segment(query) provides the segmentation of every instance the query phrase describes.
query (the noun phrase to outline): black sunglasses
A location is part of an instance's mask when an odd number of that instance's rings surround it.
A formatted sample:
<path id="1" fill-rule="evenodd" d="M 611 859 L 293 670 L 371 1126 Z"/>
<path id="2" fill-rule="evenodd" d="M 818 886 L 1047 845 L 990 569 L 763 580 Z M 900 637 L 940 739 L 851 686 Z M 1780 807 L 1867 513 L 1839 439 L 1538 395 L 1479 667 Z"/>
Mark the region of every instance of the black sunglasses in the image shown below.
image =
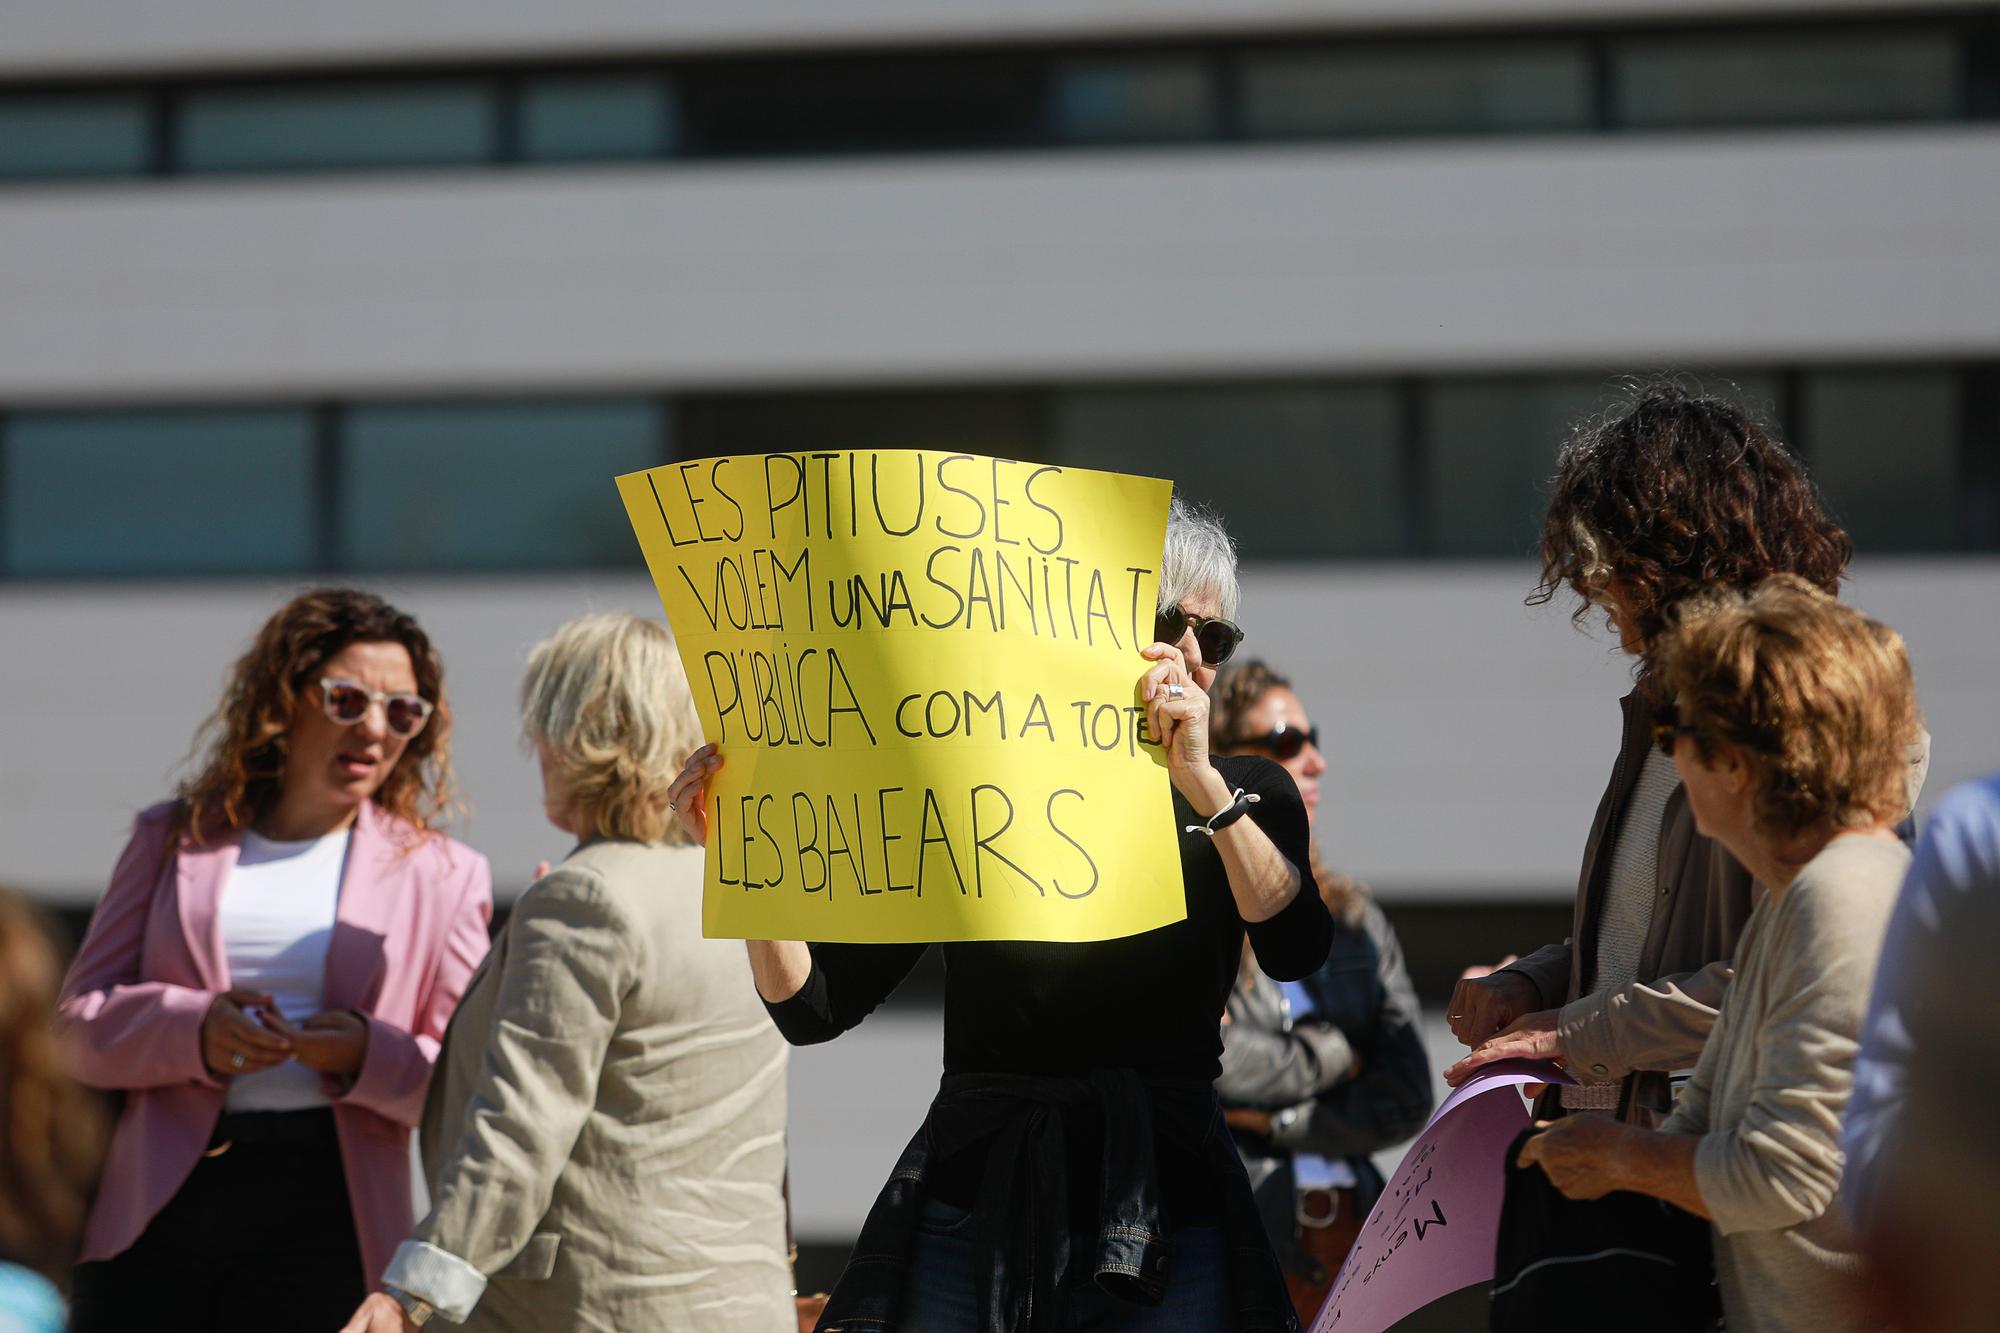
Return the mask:
<path id="1" fill-rule="evenodd" d="M 1672 757 L 1677 739 L 1683 736 L 1695 736 L 1696 728 L 1680 724 L 1676 706 L 1669 704 L 1656 709 L 1652 731 L 1652 738 L 1656 746 L 1668 757 Z"/>
<path id="2" fill-rule="evenodd" d="M 1156 613 L 1155 638 L 1158 643 L 1176 644 L 1188 629 L 1192 628 L 1204 662 L 1210 666 L 1218 666 L 1228 659 L 1246 635 L 1242 629 L 1228 620 L 1192 615 L 1177 605 Z"/>
<path id="3" fill-rule="evenodd" d="M 1260 736 L 1245 738 L 1237 744 L 1264 751 L 1281 761 L 1293 759 L 1308 745 L 1319 748 L 1320 732 L 1316 724 L 1308 730 L 1280 723 L 1270 732 Z"/>

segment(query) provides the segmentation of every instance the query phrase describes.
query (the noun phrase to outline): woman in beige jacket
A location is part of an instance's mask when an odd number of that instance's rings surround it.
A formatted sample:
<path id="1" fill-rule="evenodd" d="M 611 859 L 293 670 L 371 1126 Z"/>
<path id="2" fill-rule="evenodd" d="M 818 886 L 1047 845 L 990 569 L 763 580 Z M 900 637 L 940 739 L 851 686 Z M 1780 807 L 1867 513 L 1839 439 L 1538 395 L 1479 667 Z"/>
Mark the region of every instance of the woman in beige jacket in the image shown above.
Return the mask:
<path id="1" fill-rule="evenodd" d="M 1651 1195 L 1710 1219 L 1727 1328 L 1838 1332 L 1868 1326 L 1841 1278 L 1859 1272 L 1855 1243 L 1834 1200 L 1843 1168 L 1840 1134 L 1864 1013 L 1887 921 L 1910 856 L 1891 828 L 1907 804 L 1905 752 L 1919 725 L 1911 670 L 1899 635 L 1794 578 L 1779 577 L 1753 592 L 1691 609 L 1659 646 L 1657 671 L 1675 707 L 1656 723 L 1656 739 L 1673 759 L 1702 832 L 1727 846 L 1764 888 L 1744 932 L 1718 1018 L 1686 1092 L 1658 1132 L 1590 1114 L 1565 1117 L 1523 1146 L 1521 1165 L 1539 1162 L 1564 1195 L 1584 1199 L 1623 1189 Z"/>
<path id="2" fill-rule="evenodd" d="M 523 689 L 524 732 L 539 754 L 549 819 L 581 843 L 522 896 L 448 1029 L 421 1127 L 433 1205 L 347 1329 L 352 1333 L 388 1333 L 436 1318 L 498 1333 L 691 1329 L 767 1333 L 795 1330 L 783 1203 L 786 1047 L 758 999 L 741 944 L 703 938 L 700 918 L 703 859 L 669 811 L 668 783 L 702 738 L 674 641 L 662 625 L 624 614 L 574 620 L 532 652 Z"/>

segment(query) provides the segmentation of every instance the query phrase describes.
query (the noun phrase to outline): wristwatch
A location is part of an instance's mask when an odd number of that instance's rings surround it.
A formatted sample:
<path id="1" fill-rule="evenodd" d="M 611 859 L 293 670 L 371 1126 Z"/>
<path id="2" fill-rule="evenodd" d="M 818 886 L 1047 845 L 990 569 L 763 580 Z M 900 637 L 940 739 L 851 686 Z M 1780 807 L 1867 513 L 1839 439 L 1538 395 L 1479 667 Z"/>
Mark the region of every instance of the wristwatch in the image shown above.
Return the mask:
<path id="1" fill-rule="evenodd" d="M 414 1326 L 421 1327 L 428 1323 L 437 1312 L 434 1306 L 428 1301 L 393 1286 L 385 1284 L 384 1289 L 402 1307 L 408 1322 Z"/>

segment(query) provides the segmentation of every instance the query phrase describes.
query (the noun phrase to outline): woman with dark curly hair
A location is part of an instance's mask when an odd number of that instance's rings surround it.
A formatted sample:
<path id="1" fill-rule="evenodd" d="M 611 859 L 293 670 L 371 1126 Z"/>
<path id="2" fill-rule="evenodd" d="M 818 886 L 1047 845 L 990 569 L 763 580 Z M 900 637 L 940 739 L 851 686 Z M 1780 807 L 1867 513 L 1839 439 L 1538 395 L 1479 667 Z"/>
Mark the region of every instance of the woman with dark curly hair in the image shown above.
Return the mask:
<path id="1" fill-rule="evenodd" d="M 414 619 L 364 591 L 325 588 L 296 597 L 273 616 L 241 659 L 211 723 L 209 751 L 178 797 L 141 813 L 62 990 L 59 1011 L 79 1078 L 126 1094 L 76 1270 L 75 1333 L 132 1328 L 244 1329 L 338 1327 L 412 1224 L 408 1131 L 418 1120 L 443 1028 L 487 946 L 491 880 L 485 859 L 434 829 L 451 796 L 450 720 L 438 654 Z"/>
<path id="2" fill-rule="evenodd" d="M 1649 739 L 1662 700 L 1644 673 L 1624 701 L 1623 742 L 1586 845 L 1571 938 L 1457 986 L 1447 1012 L 1453 1030 L 1473 1051 L 1445 1074 L 1454 1084 L 1491 1060 L 1520 1056 L 1561 1059 L 1580 1083 L 1557 1093 L 1561 1109 L 1597 1111 L 1650 1127 L 1672 1109 L 1671 1072 L 1693 1067 L 1715 1021 L 1738 940 L 1755 904 L 1752 875 L 1725 847 L 1700 832 L 1674 767 Z M 1643 660 L 1678 605 L 1697 593 L 1752 590 L 1771 575 L 1788 574 L 1835 594 L 1853 550 L 1798 460 L 1742 407 L 1662 383 L 1645 388 L 1624 409 L 1582 425 L 1562 449 L 1541 539 L 1543 580 L 1530 602 L 1547 602 L 1566 586 L 1581 600 L 1574 619 L 1602 609 L 1625 652 Z"/>
<path id="3" fill-rule="evenodd" d="M 1653 673 L 1670 705 L 1659 710 L 1652 738 L 1676 770 L 1700 831 L 1727 847 L 1763 888 L 1739 942 L 1734 976 L 1690 1084 L 1658 1131 L 1590 1115 L 1566 1116 L 1523 1145 L 1519 1165 L 1539 1164 L 1562 1194 L 1583 1200 L 1622 1190 L 1652 1196 L 1710 1221 L 1723 1317 L 1731 1333 L 1858 1333 L 1881 1326 L 1847 1286 L 1862 1268 L 1856 1240 L 1835 1200 L 1845 1163 L 1840 1137 L 1869 993 L 1891 911 L 1912 857 L 1891 829 L 1908 808 L 1904 751 L 1921 726 L 1911 669 L 1900 635 L 1795 578 L 1780 575 L 1750 594 L 1730 593 L 1684 605 L 1653 649 Z"/>

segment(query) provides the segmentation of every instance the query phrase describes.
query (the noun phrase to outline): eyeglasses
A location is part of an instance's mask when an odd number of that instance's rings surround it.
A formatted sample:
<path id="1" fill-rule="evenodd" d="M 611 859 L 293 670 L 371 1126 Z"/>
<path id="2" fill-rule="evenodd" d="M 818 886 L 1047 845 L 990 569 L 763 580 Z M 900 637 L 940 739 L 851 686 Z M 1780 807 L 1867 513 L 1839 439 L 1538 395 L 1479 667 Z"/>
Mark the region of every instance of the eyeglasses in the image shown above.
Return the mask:
<path id="1" fill-rule="evenodd" d="M 1319 726 L 1303 729 L 1280 723 L 1270 732 L 1260 736 L 1245 738 L 1237 744 L 1267 752 L 1279 760 L 1289 760 L 1297 756 L 1308 744 L 1318 749 L 1320 737 Z"/>
<path id="2" fill-rule="evenodd" d="M 1656 710 L 1652 731 L 1653 742 L 1666 756 L 1672 757 L 1676 742 L 1679 737 L 1696 735 L 1696 728 L 1679 723 L 1676 705 L 1668 704 Z"/>
<path id="3" fill-rule="evenodd" d="M 417 694 L 371 691 L 356 681 L 339 678 L 322 678 L 319 683 L 325 715 L 340 726 L 352 726 L 361 722 L 374 704 L 383 704 L 386 724 L 390 732 L 404 739 L 414 737 L 424 728 L 434 708 L 432 703 Z"/>
<path id="4" fill-rule="evenodd" d="M 1228 659 L 1246 635 L 1242 629 L 1228 620 L 1192 615 L 1177 605 L 1156 613 L 1155 638 L 1158 643 L 1176 644 L 1187 630 L 1192 629 L 1206 665 L 1218 666 Z"/>

